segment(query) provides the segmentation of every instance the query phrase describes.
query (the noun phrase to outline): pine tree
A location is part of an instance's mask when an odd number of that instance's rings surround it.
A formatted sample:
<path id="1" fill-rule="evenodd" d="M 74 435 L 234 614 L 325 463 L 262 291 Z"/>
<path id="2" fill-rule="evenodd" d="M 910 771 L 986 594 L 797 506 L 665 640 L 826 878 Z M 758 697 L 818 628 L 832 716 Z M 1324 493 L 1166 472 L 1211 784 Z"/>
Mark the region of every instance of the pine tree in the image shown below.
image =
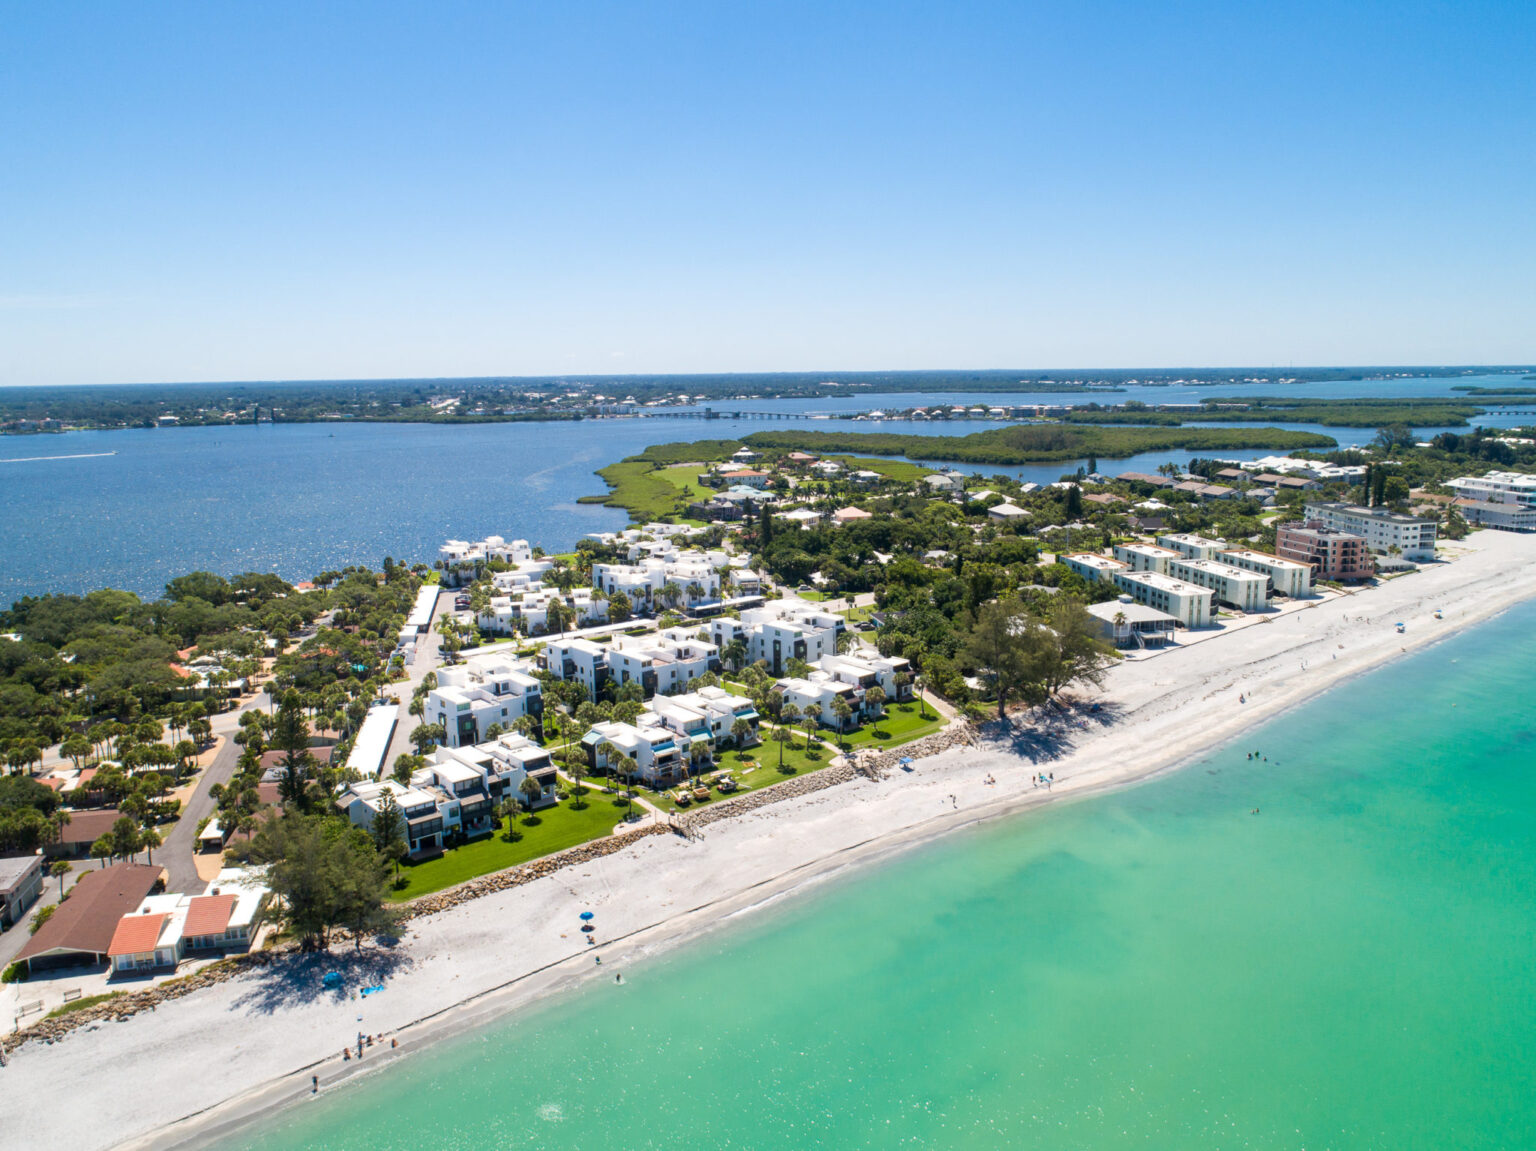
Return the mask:
<path id="1" fill-rule="evenodd" d="M 277 715 L 271 746 L 283 752 L 283 774 L 279 781 L 279 794 L 285 804 L 305 809 L 308 800 L 307 783 L 312 758 L 308 749 L 310 731 L 303 713 L 301 698 L 296 690 L 290 689 L 283 697 Z"/>

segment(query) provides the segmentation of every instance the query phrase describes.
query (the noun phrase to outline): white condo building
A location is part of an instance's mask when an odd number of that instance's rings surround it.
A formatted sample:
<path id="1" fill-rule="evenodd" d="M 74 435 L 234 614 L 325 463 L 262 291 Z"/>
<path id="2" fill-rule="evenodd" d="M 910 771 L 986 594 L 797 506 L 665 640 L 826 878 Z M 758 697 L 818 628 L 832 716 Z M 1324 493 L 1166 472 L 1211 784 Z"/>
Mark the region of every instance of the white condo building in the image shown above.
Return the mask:
<path id="1" fill-rule="evenodd" d="M 686 777 L 691 762 L 686 739 L 660 723 L 652 713 L 643 713 L 635 723 L 611 722 L 595 724 L 580 741 L 590 769 L 607 772 L 615 768 L 620 754 L 635 760 L 637 773 L 649 785 L 655 787 L 668 786 Z M 612 745 L 618 753 L 611 755 L 602 749 L 605 744 Z"/>
<path id="2" fill-rule="evenodd" d="M 863 693 L 853 685 L 822 673 L 814 673 L 809 677 L 802 678 L 794 677 L 779 679 L 774 686 L 774 692 L 780 696 L 783 706 L 794 705 L 801 716 L 814 715 L 819 725 L 838 731 L 848 730 L 858 725 L 863 707 Z M 835 701 L 840 698 L 846 703 L 850 711 L 850 718 L 845 722 L 836 715 Z"/>
<path id="3" fill-rule="evenodd" d="M 648 706 L 657 723 L 695 742 L 706 741 L 712 750 L 722 744 L 731 745 L 737 740 L 733 730 L 737 721 L 744 721 L 751 730 L 743 745 L 748 746 L 756 742 L 759 716 L 751 700 L 717 687 L 704 687 L 695 691 L 672 696 L 656 696 Z"/>
<path id="4" fill-rule="evenodd" d="M 491 597 L 488 606 L 476 616 L 476 624 L 485 631 L 507 635 L 520 634 L 528 635 L 543 634 L 550 626 L 549 613 L 551 604 L 558 599 L 573 614 L 576 625 L 581 627 L 607 622 L 608 606 L 606 599 L 595 598 L 589 588 L 579 588 L 565 594 L 556 588 L 540 584 L 508 595 Z"/>
<path id="5" fill-rule="evenodd" d="M 605 654 L 610 678 L 616 687 L 633 682 L 640 683 L 645 698 L 681 691 L 695 679 L 709 672 L 719 672 L 722 668 L 716 645 L 699 639 L 684 628 L 672 628 L 653 636 L 616 636 Z"/>
<path id="6" fill-rule="evenodd" d="M 1204 537 L 1191 533 L 1164 534 L 1158 538 L 1158 543 L 1161 547 L 1177 552 L 1187 559 L 1204 560 L 1213 559 L 1218 552 L 1228 546 L 1225 541 Z"/>
<path id="7" fill-rule="evenodd" d="M 869 689 L 876 686 L 881 688 L 888 702 L 904 702 L 911 698 L 910 662 L 904 658 L 844 654 L 824 656 L 815 664 L 820 672 L 855 688 L 860 701 Z M 897 676 L 907 676 L 905 680 L 898 685 Z"/>
<path id="8" fill-rule="evenodd" d="M 460 828 L 458 801 L 440 803 L 441 795 L 415 786 L 403 786 L 389 778 L 381 781 L 364 781 L 351 784 L 335 799 L 336 808 L 355 826 L 371 832 L 375 818 L 384 805 L 384 795 L 391 795 L 403 818 L 408 852 L 413 856 L 421 856 L 440 850 L 444 843 L 444 836 Z"/>
<path id="9" fill-rule="evenodd" d="M 441 560 L 447 565 L 459 563 L 483 563 L 493 559 L 508 563 L 516 563 L 533 559 L 532 550 L 527 540 L 518 539 L 509 541 L 499 536 L 490 536 L 480 541 L 449 540 L 439 549 Z"/>
<path id="10" fill-rule="evenodd" d="M 1509 531 L 1536 531 L 1536 475 L 1510 472 L 1491 471 L 1480 477 L 1463 477 L 1449 481 L 1447 485 L 1457 493 L 1455 506 L 1469 524 Z"/>
<path id="11" fill-rule="evenodd" d="M 1269 605 L 1270 576 L 1210 559 L 1188 559 L 1170 562 L 1168 576 L 1175 580 L 1182 580 L 1212 590 L 1217 602 L 1248 612 L 1264 611 Z"/>
<path id="12" fill-rule="evenodd" d="M 525 714 L 541 720 L 543 709 L 542 689 L 530 662 L 494 653 L 469 657 L 461 665 L 441 667 L 437 672 L 437 685 L 426 697 L 424 708 L 425 722 L 442 724 L 445 732 L 444 742 L 449 748 L 477 744 L 485 740 L 487 732 L 494 724 L 508 730 Z"/>
<path id="13" fill-rule="evenodd" d="M 837 654 L 837 637 L 846 628 L 842 617 L 802 600 L 775 600 L 757 608 L 742 610 L 740 620 L 722 617 L 710 621 L 710 636 L 720 650 L 739 638 L 747 647 L 746 663 L 767 661 L 769 675 L 782 676 L 788 660 L 797 659 L 814 664 L 824 656 Z"/>
<path id="14" fill-rule="evenodd" d="M 578 637 L 568 638 L 560 637 L 547 642 L 538 657 L 543 669 L 563 680 L 580 682 L 586 689 L 589 697 L 595 701 L 609 679 L 607 648 L 588 639 Z"/>
<path id="15" fill-rule="evenodd" d="M 508 798 L 516 798 L 521 802 L 527 802 L 522 786 L 526 778 L 533 778 L 541 788 L 531 805 L 536 808 L 555 802 L 558 781 L 556 767 L 546 749 L 520 733 L 510 732 L 494 740 L 459 748 L 438 747 L 433 754 L 433 764 L 412 776 L 412 783 L 433 782 L 438 778 L 435 773 L 444 765 L 456 764 L 477 774 L 493 804 Z"/>
<path id="16" fill-rule="evenodd" d="M 1228 549 L 1219 552 L 1217 557 L 1220 562 L 1269 577 L 1272 592 L 1292 598 L 1303 598 L 1312 595 L 1312 570 L 1309 565 L 1281 558 L 1271 554 L 1248 549 Z"/>
<path id="17" fill-rule="evenodd" d="M 1166 575 L 1150 572 L 1120 572 L 1114 576 L 1116 584 L 1137 601 L 1173 617 L 1187 628 L 1204 627 L 1210 625 L 1214 592 L 1209 589 Z"/>
<path id="18" fill-rule="evenodd" d="M 1112 582 L 1115 572 L 1127 570 L 1127 564 L 1119 559 L 1091 553 L 1072 553 L 1058 556 L 1058 561 L 1089 582 Z"/>
<path id="19" fill-rule="evenodd" d="M 736 744 L 735 724 L 745 722 L 750 730 L 741 746 L 756 744 L 759 717 L 751 700 L 711 686 L 692 692 L 671 696 L 657 696 L 633 722 L 608 722 L 595 724 L 580 740 L 590 768 L 609 771 L 617 757 L 603 750 L 603 744 L 611 744 L 620 753 L 636 760 L 638 774 L 651 786 L 669 786 L 712 759 L 717 748 Z"/>
<path id="20" fill-rule="evenodd" d="M 1407 559 L 1417 561 L 1434 559 L 1437 527 L 1434 521 L 1410 516 L 1382 508 L 1370 508 L 1342 503 L 1308 502 L 1305 509 L 1305 520 L 1320 522 L 1323 527 L 1363 537 L 1370 552 L 1383 555 L 1395 552 Z"/>
<path id="21" fill-rule="evenodd" d="M 1149 544 L 1134 543 L 1115 545 L 1113 549 L 1114 558 L 1127 566 L 1130 571 L 1167 574 L 1169 562 L 1184 558 L 1184 553 Z"/>

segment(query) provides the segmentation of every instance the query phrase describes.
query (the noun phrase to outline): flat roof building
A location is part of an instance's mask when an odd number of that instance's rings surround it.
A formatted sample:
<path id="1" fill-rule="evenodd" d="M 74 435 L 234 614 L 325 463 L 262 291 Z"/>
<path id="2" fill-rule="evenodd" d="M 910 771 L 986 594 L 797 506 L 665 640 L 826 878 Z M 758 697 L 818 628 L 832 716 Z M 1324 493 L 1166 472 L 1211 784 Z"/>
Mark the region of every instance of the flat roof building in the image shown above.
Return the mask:
<path id="1" fill-rule="evenodd" d="M 1395 553 L 1414 561 L 1434 559 L 1437 527 L 1434 521 L 1410 516 L 1383 508 L 1370 508 L 1342 503 L 1307 502 L 1305 512 L 1308 521 L 1317 521 L 1321 526 L 1354 534 L 1363 538 L 1367 549 L 1378 554 Z"/>
<path id="2" fill-rule="evenodd" d="M 1536 531 L 1536 508 L 1513 503 L 1459 498 L 1454 501 L 1454 506 L 1468 524 L 1500 530 L 1522 532 Z"/>
<path id="3" fill-rule="evenodd" d="M 398 719 L 398 703 L 392 702 L 377 704 L 369 709 L 359 731 L 345 765 L 348 769 L 355 770 L 365 778 L 376 778 L 382 771 L 389 747 Z"/>
<path id="4" fill-rule="evenodd" d="M 0 928 L 8 929 L 16 923 L 42 892 L 43 857 L 38 854 L 19 857 L 0 859 Z"/>
<path id="5" fill-rule="evenodd" d="M 1227 546 L 1225 541 L 1207 538 L 1191 533 L 1164 534 L 1158 538 L 1158 545 L 1177 552 L 1188 559 L 1207 560 L 1214 558 L 1217 552 Z"/>
<path id="6" fill-rule="evenodd" d="M 1173 617 L 1185 627 L 1194 628 L 1210 626 L 1214 594 L 1211 590 L 1188 582 L 1152 572 L 1118 572 L 1113 577 L 1116 584 L 1137 602 L 1156 609 Z"/>
<path id="7" fill-rule="evenodd" d="M 1250 549 L 1229 549 L 1219 552 L 1217 557 L 1219 561 L 1245 570 L 1267 576 L 1273 592 L 1292 598 L 1301 598 L 1311 595 L 1311 567 L 1307 564 Z"/>
<path id="8" fill-rule="evenodd" d="M 1282 558 L 1309 566 L 1314 580 L 1352 581 L 1370 578 L 1374 573 L 1374 564 L 1363 537 L 1356 534 L 1328 528 L 1317 521 L 1281 523 L 1276 528 L 1276 552 Z"/>
<path id="9" fill-rule="evenodd" d="M 1183 553 L 1149 544 L 1133 543 L 1127 544 L 1115 545 L 1113 549 L 1114 558 L 1126 566 L 1132 571 L 1149 571 L 1161 574 L 1167 574 L 1169 562 L 1183 557 Z"/>
<path id="10" fill-rule="evenodd" d="M 1491 471 L 1480 477 L 1462 477 L 1448 481 L 1447 485 L 1459 496 L 1481 502 L 1511 504 L 1529 508 L 1536 508 L 1536 475 L 1503 471 Z"/>
<path id="11" fill-rule="evenodd" d="M 1269 605 L 1270 583 L 1269 576 L 1210 559 L 1186 559 L 1170 562 L 1168 576 L 1211 589 L 1218 602 L 1247 612 L 1264 611 Z"/>
<path id="12" fill-rule="evenodd" d="M 1058 561 L 1089 582 L 1111 582 L 1116 571 L 1126 570 L 1127 565 L 1117 559 L 1091 553 L 1072 553 L 1058 556 Z"/>

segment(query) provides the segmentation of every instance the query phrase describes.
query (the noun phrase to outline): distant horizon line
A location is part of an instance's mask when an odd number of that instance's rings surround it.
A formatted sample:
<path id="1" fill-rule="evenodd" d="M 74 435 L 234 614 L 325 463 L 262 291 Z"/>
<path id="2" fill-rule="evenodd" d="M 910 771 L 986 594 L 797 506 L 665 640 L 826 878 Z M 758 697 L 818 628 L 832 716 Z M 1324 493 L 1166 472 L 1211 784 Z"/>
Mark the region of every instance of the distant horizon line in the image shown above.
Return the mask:
<path id="1" fill-rule="evenodd" d="M 792 369 L 755 371 L 633 372 L 583 372 L 446 376 L 294 377 L 274 379 L 182 380 L 57 383 L 52 384 L 0 383 L 0 389 L 37 389 L 181 387 L 257 387 L 341 384 L 379 384 L 402 383 L 447 384 L 493 382 L 557 382 L 697 380 L 834 377 L 952 376 L 974 375 L 994 377 L 1014 374 L 1030 377 L 1137 375 L 1161 376 L 1206 373 L 1261 372 L 1265 373 L 1368 372 L 1378 373 L 1451 372 L 1473 373 L 1536 372 L 1536 364 L 1421 363 L 1417 364 L 1375 364 L 1195 365 L 1119 367 L 981 368 Z M 858 384 L 860 380 L 829 378 L 819 382 L 829 384 Z"/>

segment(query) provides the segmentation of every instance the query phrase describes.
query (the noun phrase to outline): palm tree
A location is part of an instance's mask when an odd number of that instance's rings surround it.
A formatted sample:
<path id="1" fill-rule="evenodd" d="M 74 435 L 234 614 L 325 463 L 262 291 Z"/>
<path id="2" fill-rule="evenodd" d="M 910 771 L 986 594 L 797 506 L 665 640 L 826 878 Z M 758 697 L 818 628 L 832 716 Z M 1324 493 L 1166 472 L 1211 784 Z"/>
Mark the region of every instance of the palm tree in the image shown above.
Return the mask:
<path id="1" fill-rule="evenodd" d="M 626 821 L 632 819 L 633 813 L 633 801 L 634 795 L 632 783 L 633 776 L 638 772 L 638 764 L 635 759 L 627 755 L 622 755 L 619 761 L 620 772 L 625 782 L 625 797 L 627 802 Z"/>
<path id="2" fill-rule="evenodd" d="M 519 791 L 523 798 L 528 811 L 532 812 L 534 803 L 543 796 L 543 790 L 538 781 L 534 777 L 526 775 L 519 785 Z"/>
<path id="3" fill-rule="evenodd" d="M 704 765 L 710 761 L 711 753 L 708 744 L 701 742 L 697 742 L 690 745 L 689 754 L 689 760 L 690 776 L 696 776 L 702 774 Z"/>
<path id="4" fill-rule="evenodd" d="M 738 718 L 732 723 L 731 732 L 738 749 L 745 747 L 747 741 L 753 733 L 753 728 L 750 722 L 744 718 Z"/>
<path id="5" fill-rule="evenodd" d="M 50 868 L 50 874 L 59 880 L 60 892 L 60 899 L 63 899 L 64 887 L 64 878 L 69 874 L 72 869 L 71 864 L 64 860 L 58 860 L 53 863 Z"/>
<path id="6" fill-rule="evenodd" d="M 877 685 L 868 689 L 865 696 L 865 705 L 867 709 L 873 708 L 877 719 L 882 713 L 883 706 L 887 699 L 885 691 Z"/>
<path id="7" fill-rule="evenodd" d="M 56 843 L 62 843 L 63 829 L 72 822 L 72 817 L 69 811 L 59 808 L 54 811 L 49 817 L 49 821 L 52 841 Z"/>
<path id="8" fill-rule="evenodd" d="M 734 671 L 740 671 L 748 653 L 747 643 L 742 638 L 734 638 L 721 649 L 721 655 Z"/>
<path id="9" fill-rule="evenodd" d="M 162 845 L 163 839 L 159 832 L 153 827 L 146 827 L 140 834 L 140 842 L 147 853 L 147 863 L 153 864 L 152 854 L 154 849 Z"/>
<path id="10" fill-rule="evenodd" d="M 597 745 L 595 751 L 595 758 L 602 763 L 605 770 L 612 772 L 615 766 L 615 762 L 618 752 L 617 747 L 605 739 Z"/>
<path id="11" fill-rule="evenodd" d="M 837 720 L 840 731 L 846 731 L 848 720 L 852 717 L 853 711 L 851 706 L 843 696 L 837 695 L 831 704 L 833 713 Z"/>
<path id="12" fill-rule="evenodd" d="M 799 707 L 793 704 L 784 704 L 780 710 L 779 719 L 781 726 L 779 730 L 779 768 L 783 768 L 783 755 L 785 739 L 784 732 L 785 727 L 792 728 L 800 717 L 801 713 Z"/>
<path id="13" fill-rule="evenodd" d="M 557 598 L 549 600 L 546 610 L 546 631 L 551 631 L 563 634 L 566 626 L 574 612 L 561 600 Z"/>
<path id="14" fill-rule="evenodd" d="M 806 748 L 808 752 L 812 749 L 814 736 L 818 723 L 819 715 L 816 709 L 808 708 L 802 717 L 806 727 Z"/>

